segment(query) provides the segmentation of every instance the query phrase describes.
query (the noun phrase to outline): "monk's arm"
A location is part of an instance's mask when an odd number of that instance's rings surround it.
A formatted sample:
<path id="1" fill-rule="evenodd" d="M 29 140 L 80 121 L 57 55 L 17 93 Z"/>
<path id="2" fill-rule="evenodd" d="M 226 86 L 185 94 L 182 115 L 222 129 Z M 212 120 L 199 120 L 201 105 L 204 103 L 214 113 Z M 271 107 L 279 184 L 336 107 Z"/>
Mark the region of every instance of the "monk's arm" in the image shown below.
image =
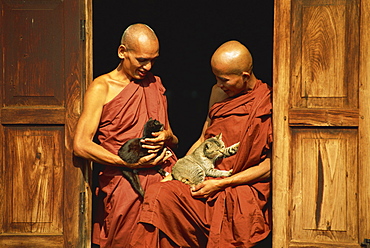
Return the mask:
<path id="1" fill-rule="evenodd" d="M 102 112 L 103 106 L 105 102 L 105 98 L 108 90 L 108 86 L 101 82 L 95 80 L 90 86 L 86 92 L 84 100 L 84 108 L 82 112 L 76 128 L 76 132 L 74 138 L 73 149 L 75 155 L 99 163 L 109 165 L 114 165 L 123 166 L 124 162 L 119 156 L 112 153 L 108 151 L 101 146 L 93 142 L 93 138 L 97 130 Z"/>
<path id="2" fill-rule="evenodd" d="M 214 179 L 207 180 L 195 186 L 192 190 L 192 196 L 198 198 L 204 198 L 209 197 L 213 195 L 219 191 L 231 186 L 235 186 L 245 184 L 250 184 L 254 182 L 261 181 L 270 177 L 271 163 L 271 158 L 269 154 L 266 159 L 259 164 L 251 167 L 243 171 L 226 178 L 218 180 Z"/>
<path id="3" fill-rule="evenodd" d="M 259 164 L 255 166 L 250 167 L 247 169 L 231 176 L 223 179 L 219 181 L 222 181 L 220 187 L 224 188 L 232 186 L 236 186 L 242 184 L 249 184 L 267 179 L 270 177 L 271 169 L 271 155 L 269 154 L 267 158 Z"/>

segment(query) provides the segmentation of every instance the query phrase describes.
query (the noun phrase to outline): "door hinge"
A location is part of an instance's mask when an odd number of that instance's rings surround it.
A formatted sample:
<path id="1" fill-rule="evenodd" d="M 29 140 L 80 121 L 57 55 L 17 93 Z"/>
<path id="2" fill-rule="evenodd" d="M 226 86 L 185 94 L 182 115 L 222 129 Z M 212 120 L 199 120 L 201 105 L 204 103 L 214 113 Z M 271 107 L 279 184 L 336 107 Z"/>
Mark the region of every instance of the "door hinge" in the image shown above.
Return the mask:
<path id="1" fill-rule="evenodd" d="M 80 213 L 83 214 L 84 214 L 85 210 L 85 204 L 86 200 L 85 196 L 85 192 L 80 192 Z"/>
<path id="2" fill-rule="evenodd" d="M 86 25 L 86 20 L 80 20 L 80 40 L 85 41 L 86 35 L 86 27 L 85 23 Z"/>

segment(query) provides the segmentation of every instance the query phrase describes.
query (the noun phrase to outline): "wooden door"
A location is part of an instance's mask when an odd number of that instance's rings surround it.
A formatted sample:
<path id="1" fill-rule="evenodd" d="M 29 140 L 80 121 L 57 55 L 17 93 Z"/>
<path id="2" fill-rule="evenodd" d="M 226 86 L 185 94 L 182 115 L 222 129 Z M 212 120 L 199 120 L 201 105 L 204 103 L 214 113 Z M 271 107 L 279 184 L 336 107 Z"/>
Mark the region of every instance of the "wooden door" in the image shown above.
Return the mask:
<path id="1" fill-rule="evenodd" d="M 281 248 L 292 247 L 359 247 L 364 238 L 370 238 L 370 165 L 369 147 L 370 139 L 370 52 L 370 2 L 366 0 L 276 0 L 275 5 L 274 44 L 274 134 L 273 178 L 273 246 Z"/>
<path id="2" fill-rule="evenodd" d="M 81 1 L 67 0 L 34 1 L 0 0 L 1 21 L 1 68 L 0 145 L 1 149 L 0 156 L 0 247 L 85 247 L 87 229 L 86 224 L 87 215 L 84 204 L 88 187 L 84 179 L 85 167 L 73 162 L 72 149 L 72 138 L 76 122 L 80 113 L 82 92 L 85 86 L 84 74 L 88 73 L 84 60 L 86 47 L 84 29 L 85 3 Z"/>

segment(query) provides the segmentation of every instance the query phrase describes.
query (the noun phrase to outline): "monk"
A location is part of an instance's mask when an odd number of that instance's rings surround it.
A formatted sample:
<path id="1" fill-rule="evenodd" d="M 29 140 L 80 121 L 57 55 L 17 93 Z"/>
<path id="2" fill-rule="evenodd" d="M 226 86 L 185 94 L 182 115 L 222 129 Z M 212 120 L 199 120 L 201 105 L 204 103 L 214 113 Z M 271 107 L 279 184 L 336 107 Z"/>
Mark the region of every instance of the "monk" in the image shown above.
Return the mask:
<path id="1" fill-rule="evenodd" d="M 131 243 L 131 247 L 251 247 L 258 245 L 262 247 L 269 247 L 265 240 L 269 235 L 271 226 L 270 203 L 270 158 L 272 142 L 272 105 L 271 101 L 272 93 L 269 86 L 256 78 L 253 72 L 252 56 L 246 47 L 237 41 L 230 41 L 221 45 L 214 53 L 211 59 L 211 66 L 217 82 L 212 89 L 209 114 L 206 120 L 200 137 L 190 149 L 188 153 L 192 152 L 198 145 L 206 139 L 221 133 L 227 147 L 240 141 L 239 149 L 236 155 L 223 159 L 217 163 L 216 168 L 223 170 L 233 169 L 233 175 L 225 178 L 209 179 L 199 184 L 193 189 L 179 181 L 174 180 L 151 185 L 148 189 L 143 205 L 139 223 L 136 228 Z"/>
<path id="2" fill-rule="evenodd" d="M 102 248 L 109 247 L 127 247 L 132 227 L 137 223 L 142 199 L 133 189 L 130 184 L 122 175 L 122 167 L 134 169 L 140 168 L 139 177 L 144 191 L 150 185 L 164 179 L 159 173 L 150 167 L 161 165 L 168 173 L 176 160 L 175 155 L 168 152 L 177 145 L 178 139 L 172 132 L 168 118 L 166 98 L 164 94 L 165 90 L 159 77 L 153 75 L 150 71 L 156 59 L 159 55 L 159 41 L 153 30 L 147 25 L 138 23 L 130 26 L 124 31 L 118 50 L 118 56 L 121 60 L 116 69 L 95 79 L 89 87 L 85 95 L 83 111 L 78 122 L 74 139 L 74 154 L 102 165 L 99 175 L 99 185 L 96 190 L 97 197 L 101 197 L 101 208 L 96 207 L 99 211 L 95 213 L 92 242 Z M 164 124 L 164 130 L 153 134 L 154 138 L 142 140 L 142 147 L 149 149 L 150 154 L 142 158 L 136 164 L 131 164 L 124 161 L 117 155 L 119 148 L 129 139 L 141 137 L 144 124 L 148 121 L 149 117 L 158 120 Z M 98 144 L 93 141 L 95 134 L 98 140 Z M 159 152 L 163 147 L 163 152 Z"/>

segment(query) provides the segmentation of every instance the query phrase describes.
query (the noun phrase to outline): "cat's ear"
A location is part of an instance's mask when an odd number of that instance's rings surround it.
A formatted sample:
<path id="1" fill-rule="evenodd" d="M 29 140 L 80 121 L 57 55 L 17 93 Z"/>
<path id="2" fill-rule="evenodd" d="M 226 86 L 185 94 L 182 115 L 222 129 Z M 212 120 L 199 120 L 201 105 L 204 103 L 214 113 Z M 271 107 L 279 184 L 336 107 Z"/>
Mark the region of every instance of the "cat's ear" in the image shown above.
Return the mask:
<path id="1" fill-rule="evenodd" d="M 222 140 L 222 133 L 221 133 L 216 136 L 216 137 L 218 140 Z"/>

